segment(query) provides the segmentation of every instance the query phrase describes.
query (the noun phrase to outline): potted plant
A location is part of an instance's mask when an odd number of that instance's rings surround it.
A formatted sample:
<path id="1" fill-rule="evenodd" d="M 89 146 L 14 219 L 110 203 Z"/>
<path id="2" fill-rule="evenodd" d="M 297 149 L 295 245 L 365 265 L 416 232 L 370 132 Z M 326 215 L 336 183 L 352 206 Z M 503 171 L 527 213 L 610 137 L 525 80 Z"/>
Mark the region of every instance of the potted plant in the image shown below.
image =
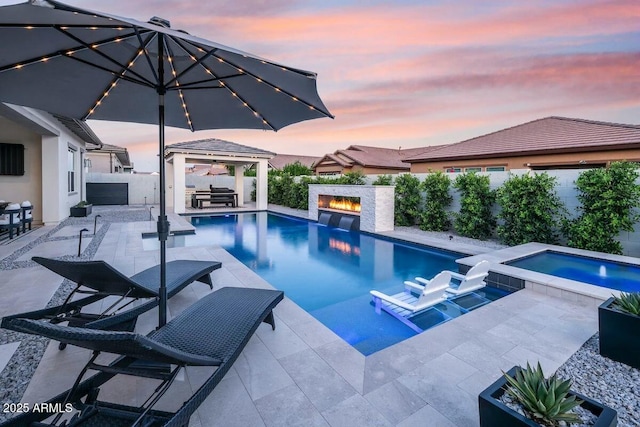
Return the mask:
<path id="1" fill-rule="evenodd" d="M 571 380 L 560 381 L 555 374 L 546 379 L 539 364 L 534 370 L 528 363 L 526 369 L 516 365 L 479 395 L 480 427 L 501 426 L 548 426 L 569 425 L 576 422 L 582 423 L 579 412 L 584 412 L 593 420 L 596 427 L 611 427 L 617 425 L 617 412 L 612 409 L 576 392 L 570 390 Z M 579 406 L 584 411 L 579 411 Z"/>
<path id="2" fill-rule="evenodd" d="M 92 210 L 92 204 L 88 204 L 86 201 L 82 201 L 70 208 L 70 216 L 73 217 L 85 217 L 91 214 Z"/>
<path id="3" fill-rule="evenodd" d="M 640 370 L 640 292 L 628 293 L 623 293 L 618 297 L 612 297 L 600 305 L 598 309 L 600 354 L 605 357 L 626 364 Z"/>

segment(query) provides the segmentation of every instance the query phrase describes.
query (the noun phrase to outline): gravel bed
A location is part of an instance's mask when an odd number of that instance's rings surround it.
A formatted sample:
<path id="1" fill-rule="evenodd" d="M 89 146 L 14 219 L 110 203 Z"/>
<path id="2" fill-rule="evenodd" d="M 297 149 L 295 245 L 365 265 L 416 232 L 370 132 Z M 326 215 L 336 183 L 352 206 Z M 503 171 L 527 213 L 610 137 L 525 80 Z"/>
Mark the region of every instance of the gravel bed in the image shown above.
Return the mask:
<path id="1" fill-rule="evenodd" d="M 99 214 L 98 227 L 95 235 L 87 234 L 93 238 L 91 242 L 79 257 L 72 255 L 63 256 L 58 259 L 83 260 L 92 260 L 111 223 L 116 222 L 132 222 L 149 220 L 149 210 L 145 208 L 136 209 L 112 210 L 103 208 L 87 217 L 66 219 L 48 233 L 19 249 L 0 261 L 0 271 L 14 269 L 32 267 L 38 265 L 31 260 L 21 261 L 15 260 L 39 244 L 50 241 L 56 241 L 70 239 L 77 239 L 77 236 L 51 237 L 63 227 L 77 225 L 86 225 L 88 229 L 93 230 L 95 215 Z M 19 346 L 4 369 L 0 374 L 0 402 L 7 403 L 19 403 L 49 343 L 49 339 L 43 337 L 15 332 L 0 328 L 0 345 L 15 342 L 20 342 Z M 49 301 L 47 307 L 61 304 L 74 288 L 75 284 L 65 279 Z M 7 419 L 10 415 L 0 412 L 0 422 Z"/>
<path id="2" fill-rule="evenodd" d="M 447 241 L 451 240 L 451 236 L 457 242 L 485 248 L 498 249 L 508 248 L 508 246 L 501 243 L 496 240 L 491 239 L 485 240 L 480 240 L 462 236 L 452 231 L 445 232 L 431 231 L 425 231 L 416 226 L 409 227 L 407 226 L 396 226 L 394 231 L 411 234 L 424 236 Z"/>
<path id="3" fill-rule="evenodd" d="M 601 356 L 599 352 L 599 338 L 597 332 L 575 353 L 559 368 L 558 373 L 559 377 L 572 379 L 572 390 L 580 393 L 615 409 L 618 414 L 618 426 L 640 427 L 640 370 L 628 366 Z"/>

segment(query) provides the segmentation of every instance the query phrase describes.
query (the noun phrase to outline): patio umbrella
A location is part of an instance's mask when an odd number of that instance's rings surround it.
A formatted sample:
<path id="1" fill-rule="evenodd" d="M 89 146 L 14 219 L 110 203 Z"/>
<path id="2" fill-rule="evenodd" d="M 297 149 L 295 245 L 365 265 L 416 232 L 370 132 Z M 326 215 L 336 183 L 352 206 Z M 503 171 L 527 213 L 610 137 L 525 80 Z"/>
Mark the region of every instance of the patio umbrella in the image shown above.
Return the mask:
<path id="1" fill-rule="evenodd" d="M 165 199 L 164 134 L 165 125 L 193 130 L 231 128 L 277 130 L 292 123 L 323 117 L 332 117 L 317 93 L 315 73 L 286 66 L 170 28 L 169 21 L 155 17 L 147 22 L 81 9 L 50 0 L 33 0 L 22 4 L 0 7 L 0 101 L 36 108 L 59 115 L 82 120 L 91 119 L 157 124 L 159 129 L 160 175 L 160 205 L 157 228 L 160 245 L 161 271 L 159 314 L 159 326 L 166 323 L 166 240 L 169 233 Z"/>

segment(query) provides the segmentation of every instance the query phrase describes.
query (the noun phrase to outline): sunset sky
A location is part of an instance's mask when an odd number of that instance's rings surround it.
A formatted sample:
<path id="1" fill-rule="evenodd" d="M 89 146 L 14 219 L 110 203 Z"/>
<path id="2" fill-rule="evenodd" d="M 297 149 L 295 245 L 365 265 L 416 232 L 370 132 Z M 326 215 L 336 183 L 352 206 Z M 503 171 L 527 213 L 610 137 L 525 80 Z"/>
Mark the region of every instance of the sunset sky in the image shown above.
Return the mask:
<path id="1" fill-rule="evenodd" d="M 224 130 L 195 132 L 167 128 L 167 143 L 214 137 L 287 154 L 321 155 L 352 144 L 408 148 L 455 142 L 550 115 L 634 124 L 640 124 L 640 1 L 538 0 L 531 2 L 508 0 L 475 1 L 241 0 L 232 1 L 154 0 L 66 0 L 67 4 L 147 21 L 153 15 L 169 19 L 174 28 L 291 66 L 318 72 L 318 92 L 336 119 L 319 119 L 290 126 L 277 132 Z M 157 130 L 155 126 L 92 121 L 88 122 L 104 143 L 127 147 L 138 171 L 157 170 Z M 1 0 L 0 5 L 17 3 Z"/>

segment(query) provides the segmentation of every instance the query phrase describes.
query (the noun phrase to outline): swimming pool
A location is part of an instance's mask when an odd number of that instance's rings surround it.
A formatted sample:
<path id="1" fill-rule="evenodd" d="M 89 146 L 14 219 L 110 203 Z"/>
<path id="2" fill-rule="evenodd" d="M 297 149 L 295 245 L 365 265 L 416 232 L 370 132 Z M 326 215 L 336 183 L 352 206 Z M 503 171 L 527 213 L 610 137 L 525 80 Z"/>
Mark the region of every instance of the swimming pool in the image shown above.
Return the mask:
<path id="1" fill-rule="evenodd" d="M 564 278 L 627 292 L 635 292 L 640 291 L 640 267 L 633 265 L 563 253 L 548 250 L 534 255 L 508 262 L 506 264 L 512 266 Z"/>
<path id="2" fill-rule="evenodd" d="M 392 295 L 403 290 L 403 281 L 419 276 L 430 278 L 445 269 L 458 271 L 455 261 L 464 254 L 423 247 L 376 237 L 372 235 L 326 227 L 313 222 L 262 212 L 206 217 L 191 217 L 192 224 L 196 227 L 196 235 L 180 236 L 181 244 L 192 246 L 218 244 L 300 306 L 363 354 L 368 355 L 415 335 L 413 330 L 386 313 L 376 314 L 368 291 L 375 289 Z M 478 306 L 478 299 L 486 301 L 496 299 L 505 293 L 487 288 L 479 297 L 456 300 L 459 304 L 444 302 L 416 317 L 415 323 L 423 330 L 456 317 Z"/>

